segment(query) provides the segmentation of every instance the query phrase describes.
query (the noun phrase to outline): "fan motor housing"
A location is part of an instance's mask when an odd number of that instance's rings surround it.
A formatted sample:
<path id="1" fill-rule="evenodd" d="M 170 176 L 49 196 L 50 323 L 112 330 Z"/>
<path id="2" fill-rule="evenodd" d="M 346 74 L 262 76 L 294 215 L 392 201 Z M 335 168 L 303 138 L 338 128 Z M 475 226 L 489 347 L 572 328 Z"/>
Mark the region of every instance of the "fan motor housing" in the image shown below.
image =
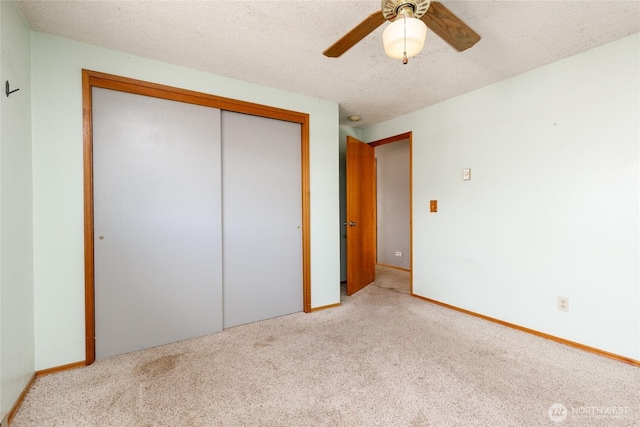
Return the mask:
<path id="1" fill-rule="evenodd" d="M 386 20 L 393 22 L 399 17 L 406 8 L 408 8 L 413 11 L 412 17 L 421 18 L 427 11 L 431 1 L 429 0 L 382 0 L 381 10 Z"/>

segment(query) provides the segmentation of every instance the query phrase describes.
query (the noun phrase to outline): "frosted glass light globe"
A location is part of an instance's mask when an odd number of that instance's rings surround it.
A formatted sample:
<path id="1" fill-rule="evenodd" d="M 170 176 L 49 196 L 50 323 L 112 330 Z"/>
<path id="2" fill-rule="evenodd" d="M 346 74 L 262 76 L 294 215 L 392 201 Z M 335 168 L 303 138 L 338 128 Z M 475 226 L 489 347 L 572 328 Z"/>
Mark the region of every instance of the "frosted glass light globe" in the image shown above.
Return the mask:
<path id="1" fill-rule="evenodd" d="M 406 26 L 406 57 L 410 58 L 418 54 L 422 49 L 425 42 L 427 30 L 426 24 L 420 19 L 409 17 L 400 17 L 388 25 L 385 29 L 382 36 L 384 48 L 387 55 L 396 59 L 402 59 L 405 51 L 405 24 Z"/>

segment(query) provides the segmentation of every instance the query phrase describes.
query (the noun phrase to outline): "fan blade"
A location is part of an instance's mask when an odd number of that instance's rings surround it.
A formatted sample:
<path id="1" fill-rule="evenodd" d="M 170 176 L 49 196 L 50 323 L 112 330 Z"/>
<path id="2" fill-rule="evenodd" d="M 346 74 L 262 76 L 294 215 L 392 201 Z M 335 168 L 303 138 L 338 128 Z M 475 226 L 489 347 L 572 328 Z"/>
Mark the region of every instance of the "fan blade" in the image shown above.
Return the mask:
<path id="1" fill-rule="evenodd" d="M 426 25 L 430 29 L 455 49 L 461 52 L 473 46 L 480 40 L 480 36 L 441 3 L 436 1 L 432 1 L 426 13 L 421 18 Z"/>
<path id="2" fill-rule="evenodd" d="M 377 11 L 368 17 L 345 35 L 339 40 L 322 53 L 328 57 L 338 57 L 340 56 L 381 25 L 386 21 L 381 11 Z"/>

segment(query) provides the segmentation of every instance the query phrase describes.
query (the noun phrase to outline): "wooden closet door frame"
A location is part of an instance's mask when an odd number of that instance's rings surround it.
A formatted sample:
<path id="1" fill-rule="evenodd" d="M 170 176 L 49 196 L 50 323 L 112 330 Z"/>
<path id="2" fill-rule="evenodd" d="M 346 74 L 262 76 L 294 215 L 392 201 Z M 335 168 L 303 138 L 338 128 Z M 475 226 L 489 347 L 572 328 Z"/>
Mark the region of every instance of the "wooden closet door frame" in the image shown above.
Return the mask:
<path id="1" fill-rule="evenodd" d="M 85 269 L 85 319 L 86 353 L 85 365 L 95 362 L 95 314 L 94 231 L 93 176 L 93 143 L 92 88 L 96 87 L 210 107 L 235 112 L 301 124 L 302 236 L 302 262 L 303 310 L 307 313 L 311 312 L 310 275 L 310 198 L 309 175 L 309 114 L 261 105 L 153 83 L 82 69 L 83 120 L 84 198 L 84 247 Z"/>

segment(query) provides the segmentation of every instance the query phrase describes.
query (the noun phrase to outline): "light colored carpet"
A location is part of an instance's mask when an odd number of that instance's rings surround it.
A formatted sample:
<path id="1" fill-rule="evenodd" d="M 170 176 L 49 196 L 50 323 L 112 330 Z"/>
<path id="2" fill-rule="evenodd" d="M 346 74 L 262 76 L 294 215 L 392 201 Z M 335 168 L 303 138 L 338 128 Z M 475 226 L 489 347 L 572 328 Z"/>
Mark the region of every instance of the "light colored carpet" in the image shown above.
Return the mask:
<path id="1" fill-rule="evenodd" d="M 408 273 L 379 268 L 378 281 L 351 297 L 342 296 L 343 306 L 310 314 L 300 313 L 229 329 L 216 334 L 101 360 L 91 366 L 41 377 L 35 382 L 11 426 L 467 426 L 640 426 L 640 370 L 636 367 L 568 347 L 434 305 L 408 295 Z M 548 415 L 551 405 L 567 411 L 551 412 L 556 422 Z"/>

